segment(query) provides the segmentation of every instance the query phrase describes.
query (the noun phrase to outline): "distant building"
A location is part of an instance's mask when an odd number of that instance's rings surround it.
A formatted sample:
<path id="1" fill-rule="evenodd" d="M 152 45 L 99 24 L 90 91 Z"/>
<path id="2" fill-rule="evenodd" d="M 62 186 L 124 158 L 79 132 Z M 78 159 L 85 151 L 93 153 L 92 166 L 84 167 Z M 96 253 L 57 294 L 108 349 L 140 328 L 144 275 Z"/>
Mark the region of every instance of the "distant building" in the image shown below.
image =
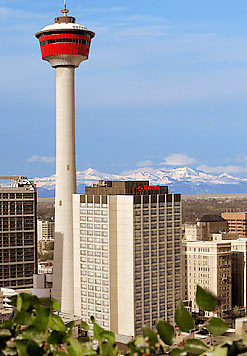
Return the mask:
<path id="1" fill-rule="evenodd" d="M 232 301 L 233 307 L 235 306 L 247 308 L 247 238 L 240 238 L 231 242 L 232 256 L 233 261 L 232 265 L 233 269 L 232 278 Z"/>
<path id="2" fill-rule="evenodd" d="M 14 315 L 14 310 L 11 308 L 5 307 L 5 303 L 4 300 L 5 296 L 3 292 L 1 291 L 1 287 L 0 290 L 0 324 L 5 321 L 8 320 L 10 320 Z"/>
<path id="3" fill-rule="evenodd" d="M 228 225 L 226 220 L 219 215 L 204 215 L 197 223 L 197 228 L 198 226 L 197 232 L 198 240 L 205 241 L 209 240 L 212 233 L 224 232 L 228 232 Z"/>
<path id="4" fill-rule="evenodd" d="M 236 307 L 240 310 L 247 310 L 247 237 L 241 237 L 235 232 L 213 233 L 207 236 L 208 240 L 206 241 L 199 241 L 197 234 L 192 232 L 197 231 L 198 225 L 189 225 L 186 234 L 186 225 L 185 228 L 185 233 L 183 243 L 183 269 L 184 273 L 183 284 L 183 298 L 187 300 L 192 300 L 193 294 L 193 289 L 197 283 L 202 285 L 219 295 L 213 287 L 214 282 L 211 283 L 210 280 L 223 275 L 228 275 L 230 266 L 223 266 L 223 271 L 219 258 L 219 251 L 222 251 L 222 247 L 227 246 L 227 255 L 225 256 L 231 255 L 231 292 L 232 308 Z M 228 285 L 222 286 L 217 279 L 219 285 L 221 289 L 219 293 L 226 293 L 225 299 L 228 299 L 229 289 Z M 218 265 L 214 264 L 218 257 Z M 211 256 L 212 261 L 208 258 Z M 228 257 L 224 258 L 228 261 Z M 228 276 L 226 281 L 229 281 Z"/>
<path id="5" fill-rule="evenodd" d="M 51 273 L 44 273 L 42 274 L 35 274 L 34 277 L 34 286 L 32 289 L 29 293 L 30 293 L 39 297 L 51 297 L 51 293 L 53 280 L 53 274 Z"/>
<path id="6" fill-rule="evenodd" d="M 198 228 L 197 225 L 189 224 L 185 224 L 184 227 L 184 239 L 188 241 L 193 241 L 197 240 L 197 232 Z"/>
<path id="7" fill-rule="evenodd" d="M 196 292 L 197 284 L 204 288 L 205 288 L 217 295 L 219 302 L 218 309 L 218 313 L 225 312 L 232 309 L 232 262 L 231 241 L 224 240 L 220 241 L 216 240 L 209 241 L 183 241 L 184 261 L 184 300 L 192 300 L 192 311 L 199 311 L 196 301 Z"/>
<path id="8" fill-rule="evenodd" d="M 228 232 L 228 225 L 227 220 L 226 220 L 219 215 L 204 215 L 201 219 L 197 221 L 196 225 L 185 224 L 185 228 L 184 239 L 189 241 L 190 240 L 208 241 L 213 238 L 211 237 L 212 233 L 219 233 Z"/>
<path id="9" fill-rule="evenodd" d="M 42 241 L 40 240 L 47 242 L 54 241 L 54 222 L 52 221 L 48 221 L 38 220 L 37 223 L 37 231 L 38 241 Z"/>
<path id="10" fill-rule="evenodd" d="M 153 328 L 160 317 L 173 323 L 176 304 L 182 298 L 181 283 L 181 194 L 170 194 L 167 186 L 149 186 L 149 181 L 101 181 L 96 185 L 85 188 L 85 194 L 74 194 L 73 212 L 74 232 L 75 300 L 75 314 L 82 315 L 83 320 L 88 321 L 90 315 L 94 315 L 98 323 L 104 327 L 122 335 L 131 336 L 141 334 L 142 326 L 147 325 Z"/>
<path id="11" fill-rule="evenodd" d="M 35 184 L 25 177 L 18 176 L 12 177 L 0 177 L 0 288 L 2 287 L 18 289 L 23 288 L 32 288 L 33 284 L 33 274 L 37 272 L 37 231 L 36 227 L 37 209 L 37 193 Z"/>
<path id="12" fill-rule="evenodd" d="M 40 298 L 46 297 L 50 298 L 51 296 L 52 279 L 52 275 L 48 274 L 49 275 L 34 275 L 34 288 L 27 290 L 17 290 L 13 289 L 5 288 L 0 289 L 0 323 L 6 320 L 9 320 L 13 318 L 15 314 L 14 310 L 10 303 L 11 297 L 20 293 L 29 293 L 30 295 L 34 295 Z M 65 325 L 71 322 L 75 323 L 74 324 L 72 330 L 72 334 L 75 338 L 87 336 L 87 331 L 83 330 L 81 326 L 81 317 L 58 311 L 54 311 L 54 314 L 59 315 L 65 324 Z M 3 306 L 1 310 L 1 300 L 4 300 Z"/>
<path id="13" fill-rule="evenodd" d="M 53 262 L 51 261 L 39 261 L 38 266 L 38 274 L 45 274 L 52 273 L 53 271 Z"/>
<path id="14" fill-rule="evenodd" d="M 37 222 L 37 226 L 38 246 L 38 252 L 41 253 L 44 251 L 48 242 L 54 242 L 54 225 L 55 227 L 54 221 L 48 221 L 38 220 Z"/>
<path id="15" fill-rule="evenodd" d="M 1 323 L 8 320 L 12 319 L 14 317 L 14 313 L 13 309 L 9 308 L 4 309 L 6 308 L 2 309 L 0 309 L 0 323 Z"/>
<path id="16" fill-rule="evenodd" d="M 0 310 L 3 309 L 4 297 L 4 295 L 2 291 L 0 289 Z"/>
<path id="17" fill-rule="evenodd" d="M 231 233 L 235 233 L 243 237 L 247 237 L 247 212 L 226 212 L 221 214 L 222 218 L 223 218 L 228 221 L 229 232 Z"/>

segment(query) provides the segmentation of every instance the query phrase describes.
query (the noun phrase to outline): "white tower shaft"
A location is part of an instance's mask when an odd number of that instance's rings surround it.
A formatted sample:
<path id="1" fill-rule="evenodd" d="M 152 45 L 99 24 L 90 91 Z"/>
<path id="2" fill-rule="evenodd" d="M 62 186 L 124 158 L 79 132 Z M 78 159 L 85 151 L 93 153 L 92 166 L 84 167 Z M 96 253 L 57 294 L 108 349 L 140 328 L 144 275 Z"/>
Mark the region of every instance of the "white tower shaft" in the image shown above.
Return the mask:
<path id="1" fill-rule="evenodd" d="M 76 191 L 76 173 L 75 150 L 75 108 L 74 67 L 56 67 L 56 186 L 55 209 L 55 237 L 56 241 L 54 255 L 54 280 L 52 293 L 54 298 L 61 301 L 61 311 L 73 314 L 74 312 L 73 292 L 74 288 L 73 273 L 73 216 L 72 203 L 73 195 Z"/>
<path id="2" fill-rule="evenodd" d="M 95 34 L 82 25 L 75 23 L 76 19 L 72 16 L 67 15 L 69 11 L 66 7 L 66 0 L 64 0 L 64 9 L 60 11 L 65 15 L 55 18 L 55 23 L 47 26 L 35 34 L 36 38 L 39 40 L 42 58 L 50 63 L 52 67 L 56 69 L 56 186 L 55 209 L 55 227 L 54 260 L 53 281 L 52 294 L 53 298 L 60 301 L 61 305 L 61 311 L 74 314 L 74 298 L 75 294 L 74 277 L 74 270 L 76 274 L 78 266 L 74 266 L 73 231 L 73 196 L 76 192 L 76 173 L 75 150 L 75 99 L 74 76 L 75 68 L 79 67 L 81 62 L 88 59 L 91 41 Z"/>

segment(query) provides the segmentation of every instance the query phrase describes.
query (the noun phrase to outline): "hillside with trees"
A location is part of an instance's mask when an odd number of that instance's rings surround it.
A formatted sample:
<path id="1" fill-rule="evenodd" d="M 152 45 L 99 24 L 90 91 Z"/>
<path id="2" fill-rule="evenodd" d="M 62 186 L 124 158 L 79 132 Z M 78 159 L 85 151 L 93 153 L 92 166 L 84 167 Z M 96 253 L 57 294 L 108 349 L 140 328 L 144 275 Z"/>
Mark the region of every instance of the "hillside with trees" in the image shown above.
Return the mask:
<path id="1" fill-rule="evenodd" d="M 195 196 L 194 198 L 190 196 L 189 198 L 183 195 L 182 209 L 183 219 L 183 223 L 187 223 L 192 224 L 196 223 L 197 219 L 201 218 L 203 215 L 214 214 L 220 214 L 227 211 L 247 211 L 247 198 L 225 198 L 221 197 L 217 198 L 204 198 Z"/>

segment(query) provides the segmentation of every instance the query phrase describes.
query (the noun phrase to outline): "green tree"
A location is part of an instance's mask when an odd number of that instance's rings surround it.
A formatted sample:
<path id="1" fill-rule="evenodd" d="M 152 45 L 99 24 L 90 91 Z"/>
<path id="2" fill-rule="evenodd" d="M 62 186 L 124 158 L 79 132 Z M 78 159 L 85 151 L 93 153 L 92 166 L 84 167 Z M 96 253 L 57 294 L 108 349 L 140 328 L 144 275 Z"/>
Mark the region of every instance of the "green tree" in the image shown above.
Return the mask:
<path id="1" fill-rule="evenodd" d="M 50 241 L 52 242 L 47 242 L 45 245 L 45 250 L 48 251 L 53 251 L 54 249 L 54 242 Z"/>
<path id="2" fill-rule="evenodd" d="M 53 260 L 53 253 L 54 255 L 53 251 L 49 251 L 47 252 L 39 253 L 38 256 L 39 259 L 43 261 L 46 261 Z"/>
<path id="3" fill-rule="evenodd" d="M 58 302 L 48 298 L 39 298 L 23 293 L 17 296 L 12 297 L 11 302 L 16 311 L 14 319 L 6 321 L 0 325 L 0 356 L 64 356 L 68 355 L 73 356 L 119 356 L 120 352 L 117 347 L 114 332 L 105 330 L 96 323 L 92 316 L 91 320 L 93 327 L 93 336 L 77 339 L 72 336 L 73 322 L 65 324 L 56 312 L 60 307 Z M 194 320 L 180 300 L 178 304 L 175 316 L 175 322 L 180 331 L 187 332 L 179 344 L 176 340 L 174 327 L 164 320 L 158 320 L 154 331 L 147 326 L 143 327 L 142 335 L 135 338 L 128 343 L 129 350 L 125 356 L 153 356 L 157 355 L 190 356 L 203 354 L 213 356 L 235 356 L 239 354 L 246 356 L 247 348 L 247 342 L 243 339 L 226 340 L 219 345 L 215 346 L 211 349 L 204 343 L 193 336 Z M 198 286 L 196 294 L 196 301 L 201 310 L 212 311 L 216 308 L 217 298 L 208 291 Z M 200 328 L 206 328 L 214 336 L 223 335 L 228 328 L 227 324 L 221 318 L 210 317 Z M 83 321 L 81 325 L 85 331 L 89 331 L 89 325 Z"/>

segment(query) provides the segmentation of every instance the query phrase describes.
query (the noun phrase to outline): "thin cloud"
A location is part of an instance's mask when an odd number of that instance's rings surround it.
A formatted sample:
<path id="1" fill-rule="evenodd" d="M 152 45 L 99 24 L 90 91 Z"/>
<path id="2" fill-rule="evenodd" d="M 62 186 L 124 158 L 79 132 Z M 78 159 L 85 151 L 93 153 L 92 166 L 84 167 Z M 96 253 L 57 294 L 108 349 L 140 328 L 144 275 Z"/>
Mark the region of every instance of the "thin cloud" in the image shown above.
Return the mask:
<path id="1" fill-rule="evenodd" d="M 162 165 L 183 166 L 188 165 L 198 162 L 197 161 L 195 158 L 191 157 L 190 157 L 184 153 L 177 153 L 175 154 L 171 154 L 165 157 L 163 162 L 159 163 Z"/>
<path id="2" fill-rule="evenodd" d="M 32 157 L 27 158 L 27 160 L 26 161 L 30 163 L 38 162 L 41 163 L 51 163 L 55 161 L 55 157 L 43 156 L 35 155 L 30 156 Z"/>
<path id="3" fill-rule="evenodd" d="M 246 163 L 247 161 L 247 155 L 245 154 L 238 154 L 235 158 L 235 160 L 234 161 L 238 163 Z"/>
<path id="4" fill-rule="evenodd" d="M 21 9 L 16 9 L 8 7 L 0 7 L 0 17 L 1 19 L 5 24 L 11 20 L 11 23 L 13 23 L 13 19 L 16 22 L 25 24 L 25 21 L 28 19 L 33 21 L 35 18 L 35 20 L 39 19 L 45 19 L 50 16 L 49 15 L 45 13 L 35 12 L 25 11 Z"/>
<path id="5" fill-rule="evenodd" d="M 202 165 L 204 164 L 197 166 L 197 169 L 207 173 L 218 174 L 226 173 L 235 174 L 247 173 L 247 167 L 240 166 L 236 165 L 218 166 L 214 166 Z"/>
<path id="6" fill-rule="evenodd" d="M 137 163 L 137 166 L 142 167 L 148 167 L 153 165 L 153 162 L 149 160 L 144 160 L 146 161 L 141 161 Z"/>
<path id="7" fill-rule="evenodd" d="M 145 37 L 161 36 L 168 35 L 168 30 L 170 30 L 170 27 L 163 25 L 165 26 L 159 25 L 150 25 L 148 26 L 143 26 L 129 27 L 125 29 L 119 30 L 117 33 L 118 36 L 123 37 L 128 37 L 135 38 L 140 37 L 147 38 Z"/>
<path id="8" fill-rule="evenodd" d="M 110 7 L 106 8 L 102 7 L 103 8 L 99 7 L 89 8 L 83 9 L 83 13 L 112 13 L 126 11 L 127 8 L 123 7 L 119 7 L 115 6 L 116 7 Z"/>
<path id="9" fill-rule="evenodd" d="M 0 16 L 4 15 L 2 16 L 4 16 L 8 14 L 8 12 L 7 8 L 0 8 Z"/>

